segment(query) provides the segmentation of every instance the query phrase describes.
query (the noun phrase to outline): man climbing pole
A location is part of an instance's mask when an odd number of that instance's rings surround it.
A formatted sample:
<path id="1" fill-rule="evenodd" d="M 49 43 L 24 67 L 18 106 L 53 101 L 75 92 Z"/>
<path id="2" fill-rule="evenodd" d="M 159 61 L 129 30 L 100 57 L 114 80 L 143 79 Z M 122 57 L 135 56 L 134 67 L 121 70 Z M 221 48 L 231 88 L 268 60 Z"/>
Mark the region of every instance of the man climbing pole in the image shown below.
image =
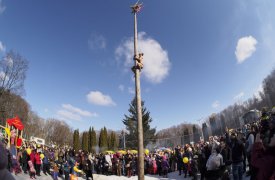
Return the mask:
<path id="1" fill-rule="evenodd" d="M 133 71 L 135 71 L 135 69 L 139 69 L 139 70 L 143 69 L 143 58 L 144 54 L 142 53 L 137 54 L 139 55 L 135 55 L 133 59 L 134 59 L 135 63 L 135 64 L 132 68 Z"/>

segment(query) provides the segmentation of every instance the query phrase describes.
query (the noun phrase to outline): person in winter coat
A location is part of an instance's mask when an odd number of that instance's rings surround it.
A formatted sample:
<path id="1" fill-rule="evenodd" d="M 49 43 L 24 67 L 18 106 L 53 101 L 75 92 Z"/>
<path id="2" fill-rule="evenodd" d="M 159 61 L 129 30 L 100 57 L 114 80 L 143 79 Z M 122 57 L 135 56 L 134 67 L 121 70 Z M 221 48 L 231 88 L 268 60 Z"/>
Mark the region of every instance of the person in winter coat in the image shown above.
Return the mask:
<path id="1" fill-rule="evenodd" d="M 154 176 L 157 172 L 157 163 L 155 157 L 152 157 L 151 163 L 152 167 L 152 174 L 154 174 Z"/>
<path id="2" fill-rule="evenodd" d="M 207 171 L 206 166 L 207 161 L 211 154 L 211 148 L 210 148 L 208 143 L 207 142 L 204 146 L 203 143 L 201 146 L 203 146 L 198 152 L 198 167 L 201 174 L 201 179 L 204 179 L 205 176 Z"/>
<path id="3" fill-rule="evenodd" d="M 68 161 L 65 161 L 64 165 L 63 163 L 64 170 L 65 180 L 69 180 L 70 176 L 69 173 L 70 175 L 70 167 Z"/>
<path id="4" fill-rule="evenodd" d="M 127 176 L 129 179 L 132 175 L 132 165 L 131 167 L 133 157 L 132 156 L 130 153 L 127 153 L 125 157 L 125 162 L 126 166 L 125 164 L 127 175 Z"/>
<path id="5" fill-rule="evenodd" d="M 214 149 L 212 152 L 212 153 L 209 158 L 206 165 L 207 171 L 206 175 L 207 179 L 212 180 L 218 180 L 221 176 L 220 171 L 221 167 L 223 164 L 223 158 L 221 154 L 220 153 L 220 149 L 218 146 L 215 151 Z"/>
<path id="6" fill-rule="evenodd" d="M 194 155 L 194 156 L 191 162 L 191 169 L 193 177 L 194 180 L 197 180 L 198 179 L 198 175 L 197 175 L 199 171 L 198 168 L 198 155 Z"/>
<path id="7" fill-rule="evenodd" d="M 264 148 L 262 140 L 260 138 L 260 134 L 257 134 L 256 137 L 255 142 L 253 146 L 252 151 L 251 163 L 254 167 L 258 169 L 257 176 L 257 180 L 274 180 L 275 178 L 275 133 L 273 136 L 270 141 L 269 146 L 266 148 Z"/>
<path id="8" fill-rule="evenodd" d="M 22 168 L 25 174 L 27 174 L 27 170 L 28 156 L 26 149 L 23 147 L 22 154 L 21 163 L 22 161 Z"/>
<path id="9" fill-rule="evenodd" d="M 92 165 L 92 164 L 90 160 L 87 158 L 85 161 L 84 170 L 86 175 L 86 179 L 88 180 L 90 176 L 92 179 L 93 180 L 93 175 L 92 168 L 93 170 Z"/>
<path id="10" fill-rule="evenodd" d="M 8 170 L 7 171 L 8 161 L 6 151 L 6 149 L 5 149 L 3 144 L 0 141 L 0 179 L 3 180 L 15 180 L 14 178 Z"/>
<path id="11" fill-rule="evenodd" d="M 233 132 L 230 137 L 229 139 L 229 133 L 226 133 L 226 142 L 228 146 L 232 149 L 232 167 L 233 179 L 236 180 L 240 180 L 242 179 L 243 171 L 243 162 L 245 150 L 243 143 L 237 138 L 237 134 Z"/>
<path id="12" fill-rule="evenodd" d="M 36 175 L 38 176 L 42 176 L 40 175 L 41 167 L 41 162 L 40 153 L 36 152 L 35 157 L 35 163 Z"/>
<path id="13" fill-rule="evenodd" d="M 177 153 L 177 168 L 179 172 L 179 174 L 180 176 L 183 169 L 184 164 L 183 161 L 183 152 L 181 149 L 179 153 Z"/>
<path id="14" fill-rule="evenodd" d="M 191 159 L 193 155 L 192 152 L 192 148 L 188 146 L 186 146 L 185 149 L 183 157 L 188 157 L 186 158 Z M 187 172 L 190 176 L 191 174 L 189 161 L 188 163 L 184 163 L 184 171 L 185 177 L 184 175 L 185 179 L 187 176 Z"/>
<path id="15" fill-rule="evenodd" d="M 30 159 L 32 162 L 35 167 L 35 157 L 36 151 L 34 150 L 33 149 L 30 155 Z"/>
<path id="16" fill-rule="evenodd" d="M 168 175 L 168 171 L 170 167 L 165 155 L 162 157 L 162 159 L 161 164 L 163 176 L 164 178 L 168 178 L 167 173 Z"/>
<path id="17" fill-rule="evenodd" d="M 247 173 L 247 176 L 251 176 L 251 179 L 255 179 L 257 169 L 254 168 L 251 164 L 251 160 L 252 148 L 255 140 L 256 134 L 257 130 L 258 131 L 256 126 L 252 125 L 254 126 L 251 126 L 251 128 L 248 132 L 246 143 L 246 151 L 248 163 L 249 169 Z"/>
<path id="18" fill-rule="evenodd" d="M 59 164 L 55 163 L 53 169 L 53 178 L 54 180 L 58 180 L 58 176 L 59 170 L 58 165 Z"/>
<path id="19" fill-rule="evenodd" d="M 29 169 L 30 177 L 31 179 L 35 179 L 36 177 L 35 178 L 36 171 L 34 166 L 31 160 L 28 161 Z"/>
<path id="20" fill-rule="evenodd" d="M 43 173 L 46 175 L 51 174 L 50 171 L 50 167 L 49 154 L 46 150 L 44 153 L 44 157 L 42 161 L 43 163 Z"/>

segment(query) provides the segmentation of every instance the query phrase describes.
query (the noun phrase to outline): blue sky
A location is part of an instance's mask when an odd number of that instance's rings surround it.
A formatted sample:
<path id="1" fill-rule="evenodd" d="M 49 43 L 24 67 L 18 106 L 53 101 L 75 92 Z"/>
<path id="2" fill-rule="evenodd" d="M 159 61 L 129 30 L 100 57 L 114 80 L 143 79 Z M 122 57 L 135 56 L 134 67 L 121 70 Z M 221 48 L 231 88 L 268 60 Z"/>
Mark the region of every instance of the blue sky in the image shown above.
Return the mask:
<path id="1" fill-rule="evenodd" d="M 144 52 L 144 67 L 141 77 L 142 97 L 153 119 L 152 126 L 156 126 L 158 130 L 185 122 L 192 122 L 197 123 L 198 119 L 219 111 L 235 102 L 243 101 L 251 97 L 261 89 L 261 82 L 274 66 L 275 60 L 275 2 L 271 0 L 231 1 L 212 0 L 204 1 L 179 0 L 171 1 L 143 0 L 144 6 L 138 17 L 139 45 L 140 51 Z M 64 0 L 30 1 L 32 0 L 16 1 L 0 0 L 0 57 L 12 48 L 28 59 L 30 64 L 25 85 L 26 93 L 24 97 L 30 103 L 32 110 L 38 113 L 42 118 L 58 118 L 66 121 L 71 127 L 86 131 L 90 125 L 98 129 L 104 126 L 111 129 L 118 130 L 123 129 L 122 118 L 128 113 L 129 103 L 133 97 L 134 84 L 133 75 L 130 69 L 132 65 L 133 47 L 132 41 L 133 31 L 133 18 L 129 6 L 136 1 L 126 0 L 112 1 L 102 0 L 88 1 Z"/>

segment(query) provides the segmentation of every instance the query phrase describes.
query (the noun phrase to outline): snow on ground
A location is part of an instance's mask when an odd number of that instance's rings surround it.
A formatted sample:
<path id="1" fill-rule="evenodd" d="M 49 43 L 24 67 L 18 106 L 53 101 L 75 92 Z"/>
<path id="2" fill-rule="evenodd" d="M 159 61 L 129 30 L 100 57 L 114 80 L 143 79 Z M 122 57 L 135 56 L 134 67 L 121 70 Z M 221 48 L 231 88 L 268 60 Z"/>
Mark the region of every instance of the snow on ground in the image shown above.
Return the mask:
<path id="1" fill-rule="evenodd" d="M 145 180 L 182 180 L 182 179 L 186 180 L 190 180 L 193 178 L 189 177 L 185 178 L 184 177 L 183 175 L 179 176 L 178 173 L 179 172 L 173 172 L 168 174 L 168 178 L 164 178 L 160 176 L 156 175 L 147 175 L 145 176 Z M 133 176 L 129 178 L 124 176 L 114 176 L 116 175 L 108 176 L 95 174 L 93 175 L 94 179 L 95 180 L 137 180 L 138 178 L 137 176 Z M 14 176 L 16 180 L 23 180 L 30 179 L 29 175 L 27 174 L 21 173 L 17 175 L 12 175 Z M 54 179 L 50 176 L 49 175 L 47 176 L 42 173 L 40 177 L 36 176 L 36 179 L 39 180 L 52 180 Z M 247 180 L 251 178 L 247 177 L 245 177 L 244 175 L 243 180 Z M 81 180 L 86 179 L 80 177 L 77 179 Z M 59 180 L 64 180 L 64 175 L 63 178 L 59 178 Z"/>
<path id="2" fill-rule="evenodd" d="M 155 175 L 146 175 L 145 178 L 147 180 L 168 180 L 166 179 L 173 180 L 177 180 L 184 179 L 189 180 L 193 179 L 189 177 L 187 178 L 182 178 L 185 176 L 180 176 L 179 177 L 178 172 L 168 173 L 168 178 L 162 178 L 161 176 Z M 94 179 L 95 180 L 137 180 L 138 178 L 137 176 L 133 176 L 130 178 L 123 176 L 114 176 L 116 175 L 108 176 L 95 174 L 93 175 Z M 16 180 L 21 180 L 30 179 L 30 178 L 28 174 L 21 173 L 15 176 L 14 174 L 14 176 Z M 51 180 L 54 179 L 50 176 L 49 175 L 47 176 L 42 173 L 40 177 L 36 176 L 36 179 L 39 180 Z M 83 180 L 85 178 L 78 178 L 79 180 Z M 61 180 L 65 178 L 59 178 Z"/>

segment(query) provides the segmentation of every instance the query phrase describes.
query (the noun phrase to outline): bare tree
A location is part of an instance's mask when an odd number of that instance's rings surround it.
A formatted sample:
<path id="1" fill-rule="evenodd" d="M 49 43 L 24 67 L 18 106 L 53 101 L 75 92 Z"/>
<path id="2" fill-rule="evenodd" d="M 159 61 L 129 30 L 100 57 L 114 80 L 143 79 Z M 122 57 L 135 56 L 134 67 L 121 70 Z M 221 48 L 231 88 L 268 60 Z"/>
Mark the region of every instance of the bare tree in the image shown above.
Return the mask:
<path id="1" fill-rule="evenodd" d="M 30 109 L 29 105 L 23 98 L 18 95 L 13 94 L 8 92 L 4 92 L 2 98 L 0 98 L 0 104 L 3 105 L 4 105 L 4 111 L 1 112 L 1 122 L 2 126 L 4 124 L 6 119 L 9 118 L 14 118 L 12 117 L 18 116 L 24 125 L 27 122 L 28 118 L 29 109 Z"/>
<path id="2" fill-rule="evenodd" d="M 67 144 L 71 145 L 72 143 L 73 132 L 72 130 L 66 122 L 55 119 L 49 119 L 45 121 L 45 124 L 43 128 L 43 134 L 45 137 L 47 143 L 55 143 L 61 145 Z"/>
<path id="3" fill-rule="evenodd" d="M 16 94 L 20 94 L 24 92 L 24 82 L 26 77 L 26 73 L 28 69 L 28 61 L 15 51 L 9 51 L 3 58 L 0 62 L 0 98 L 5 90 L 6 91 L 12 92 Z"/>
<path id="4" fill-rule="evenodd" d="M 37 115 L 37 114 L 33 112 L 29 112 L 28 119 L 28 120 L 25 125 L 25 138 L 28 139 L 32 136 L 41 138 L 45 138 L 45 136 L 43 132 L 44 125 L 45 123 L 44 119 L 43 119 Z"/>

